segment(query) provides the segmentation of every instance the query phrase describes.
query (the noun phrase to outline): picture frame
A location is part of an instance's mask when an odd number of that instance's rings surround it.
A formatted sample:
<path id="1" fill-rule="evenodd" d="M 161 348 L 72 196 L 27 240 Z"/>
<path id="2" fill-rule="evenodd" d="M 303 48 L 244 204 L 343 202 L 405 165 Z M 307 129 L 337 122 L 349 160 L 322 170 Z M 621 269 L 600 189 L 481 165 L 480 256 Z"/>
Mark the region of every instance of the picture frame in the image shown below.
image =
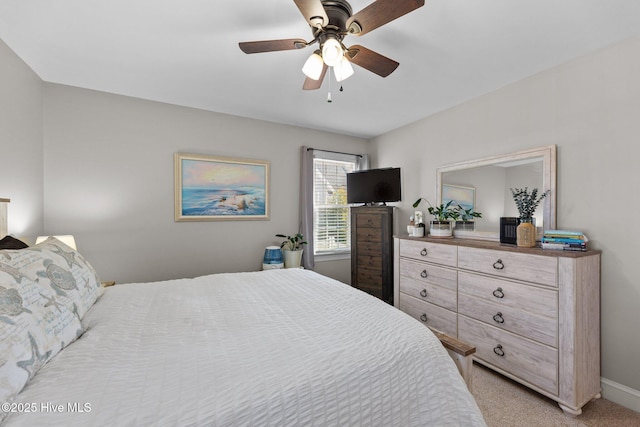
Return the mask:
<path id="1" fill-rule="evenodd" d="M 423 220 L 423 211 L 415 211 L 414 214 L 414 224 L 417 224 L 424 223 Z"/>
<path id="2" fill-rule="evenodd" d="M 460 186 L 458 185 L 442 184 L 442 203 L 445 204 L 452 200 L 458 203 L 464 210 L 475 209 L 475 187 Z"/>
<path id="3" fill-rule="evenodd" d="M 269 173 L 270 165 L 269 161 L 184 153 L 174 153 L 175 209 L 175 221 L 269 220 Z"/>

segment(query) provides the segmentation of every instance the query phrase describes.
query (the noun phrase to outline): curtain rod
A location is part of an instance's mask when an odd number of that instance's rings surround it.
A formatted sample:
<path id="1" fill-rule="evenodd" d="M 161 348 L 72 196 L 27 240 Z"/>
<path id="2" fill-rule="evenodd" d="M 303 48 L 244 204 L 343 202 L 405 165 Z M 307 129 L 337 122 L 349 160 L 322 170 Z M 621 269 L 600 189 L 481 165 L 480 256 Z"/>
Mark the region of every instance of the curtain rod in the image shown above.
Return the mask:
<path id="1" fill-rule="evenodd" d="M 350 155 L 355 156 L 361 158 L 363 157 L 363 155 L 350 153 L 334 151 L 330 150 L 317 149 L 309 147 L 308 146 L 307 151 L 321 151 L 329 153 L 339 154 Z"/>

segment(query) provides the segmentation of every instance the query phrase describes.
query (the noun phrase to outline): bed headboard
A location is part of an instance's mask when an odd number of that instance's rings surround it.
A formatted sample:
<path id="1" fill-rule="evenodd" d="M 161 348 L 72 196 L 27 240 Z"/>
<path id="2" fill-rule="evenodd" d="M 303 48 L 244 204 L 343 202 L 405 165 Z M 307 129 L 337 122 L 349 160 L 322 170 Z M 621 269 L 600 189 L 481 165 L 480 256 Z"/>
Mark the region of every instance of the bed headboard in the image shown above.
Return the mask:
<path id="1" fill-rule="evenodd" d="M 2 238 L 8 234 L 8 225 L 7 210 L 7 206 L 11 199 L 0 198 L 0 238 Z"/>

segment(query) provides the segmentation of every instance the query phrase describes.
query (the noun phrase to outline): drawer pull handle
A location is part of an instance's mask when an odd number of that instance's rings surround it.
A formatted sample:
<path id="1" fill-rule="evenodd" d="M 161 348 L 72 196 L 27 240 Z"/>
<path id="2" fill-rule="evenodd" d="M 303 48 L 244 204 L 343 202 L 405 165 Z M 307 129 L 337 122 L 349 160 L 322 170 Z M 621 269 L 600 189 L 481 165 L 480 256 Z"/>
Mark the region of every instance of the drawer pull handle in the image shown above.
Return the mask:
<path id="1" fill-rule="evenodd" d="M 497 346 L 493 348 L 494 353 L 499 356 L 502 357 L 506 356 L 505 355 L 505 351 L 504 353 L 502 345 L 498 344 Z"/>
<path id="2" fill-rule="evenodd" d="M 425 248 L 423 248 L 420 253 L 420 255 L 424 257 L 427 256 L 427 249 Z"/>
<path id="3" fill-rule="evenodd" d="M 501 299 L 505 296 L 503 291 L 502 288 L 498 287 L 497 289 L 493 291 L 493 295 L 497 298 Z"/>
<path id="4" fill-rule="evenodd" d="M 503 261 L 500 259 L 497 260 L 497 261 L 493 263 L 493 268 L 497 270 L 501 270 L 505 268 Z"/>
<path id="5" fill-rule="evenodd" d="M 503 313 L 499 312 L 493 316 L 493 320 L 496 322 L 501 324 L 504 323 L 504 319 L 502 314 Z"/>
<path id="6" fill-rule="evenodd" d="M 427 291 L 426 289 L 422 289 L 421 293 L 420 291 L 420 296 L 424 298 L 426 298 L 428 294 L 427 295 Z"/>
<path id="7" fill-rule="evenodd" d="M 426 270 L 427 269 L 423 270 L 420 274 L 420 276 L 423 278 L 427 278 L 428 276 L 428 274 Z"/>
<path id="8" fill-rule="evenodd" d="M 423 313 L 420 317 L 420 319 L 421 321 L 426 323 L 428 319 L 426 314 Z"/>

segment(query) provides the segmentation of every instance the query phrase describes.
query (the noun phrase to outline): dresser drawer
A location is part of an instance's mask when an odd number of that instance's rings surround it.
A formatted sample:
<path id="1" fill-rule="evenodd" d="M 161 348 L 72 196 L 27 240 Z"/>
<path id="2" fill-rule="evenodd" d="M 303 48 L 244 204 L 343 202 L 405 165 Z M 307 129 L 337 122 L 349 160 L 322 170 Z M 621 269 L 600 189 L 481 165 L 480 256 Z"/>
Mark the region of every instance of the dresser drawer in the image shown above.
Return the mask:
<path id="1" fill-rule="evenodd" d="M 462 269 L 476 271 L 497 276 L 557 287 L 557 278 L 558 262 L 556 257 L 511 252 L 467 247 L 462 246 L 458 248 L 458 266 Z"/>
<path id="2" fill-rule="evenodd" d="M 359 283 L 354 287 L 363 291 L 380 299 L 384 299 L 382 286 L 378 284 L 363 283 Z"/>
<path id="3" fill-rule="evenodd" d="M 376 286 L 380 287 L 383 283 L 382 270 L 381 268 L 359 268 L 357 272 L 357 278 L 358 284 L 364 284 Z"/>
<path id="4" fill-rule="evenodd" d="M 440 264 L 453 267 L 457 267 L 457 253 L 458 249 L 456 245 L 437 244 L 429 242 L 410 240 L 400 240 L 400 256 L 403 257 Z"/>
<path id="5" fill-rule="evenodd" d="M 453 311 L 457 311 L 457 271 L 440 267 L 424 263 L 402 259 L 399 266 L 400 272 L 400 279 L 399 288 L 401 292 L 419 299 L 430 302 Z"/>
<path id="6" fill-rule="evenodd" d="M 503 280 L 487 276 L 460 271 L 458 275 L 458 293 L 469 295 L 495 304 L 496 307 L 506 307 L 519 310 L 554 319 L 554 322 L 558 317 L 558 292 L 554 289 L 545 288 Z"/>
<path id="7" fill-rule="evenodd" d="M 460 292 L 458 300 L 458 313 L 472 318 L 501 329 L 506 330 L 547 345 L 553 347 L 557 348 L 557 319 L 537 315 L 496 303 L 487 301 L 473 297 Z"/>
<path id="8" fill-rule="evenodd" d="M 444 333 L 453 337 L 457 337 L 457 317 L 456 313 L 445 309 L 433 304 L 414 298 L 403 293 L 400 293 L 399 309 L 418 320 L 425 325 L 431 328 Z"/>
<path id="9" fill-rule="evenodd" d="M 382 226 L 382 215 L 376 214 L 359 214 L 356 216 L 357 226 L 359 228 L 375 228 L 380 229 Z"/>
<path id="10" fill-rule="evenodd" d="M 475 346 L 477 350 L 475 357 L 507 372 L 537 387 L 554 395 L 558 395 L 558 353 L 556 349 L 529 340 L 508 332 L 459 315 L 459 334 L 458 339 Z"/>
<path id="11" fill-rule="evenodd" d="M 358 255 L 367 255 L 382 256 L 384 249 L 384 245 L 380 242 L 359 242 L 357 240 L 354 246 Z"/>
<path id="12" fill-rule="evenodd" d="M 382 241 L 382 234 L 380 229 L 372 228 L 368 228 L 358 228 L 356 231 L 356 238 L 358 244 L 366 242 L 372 242 L 380 244 Z"/>
<path id="13" fill-rule="evenodd" d="M 371 270 L 375 270 L 381 272 L 383 263 L 382 260 L 382 256 L 370 255 L 362 254 L 358 254 L 357 258 L 357 262 L 360 269 L 361 268 Z"/>

